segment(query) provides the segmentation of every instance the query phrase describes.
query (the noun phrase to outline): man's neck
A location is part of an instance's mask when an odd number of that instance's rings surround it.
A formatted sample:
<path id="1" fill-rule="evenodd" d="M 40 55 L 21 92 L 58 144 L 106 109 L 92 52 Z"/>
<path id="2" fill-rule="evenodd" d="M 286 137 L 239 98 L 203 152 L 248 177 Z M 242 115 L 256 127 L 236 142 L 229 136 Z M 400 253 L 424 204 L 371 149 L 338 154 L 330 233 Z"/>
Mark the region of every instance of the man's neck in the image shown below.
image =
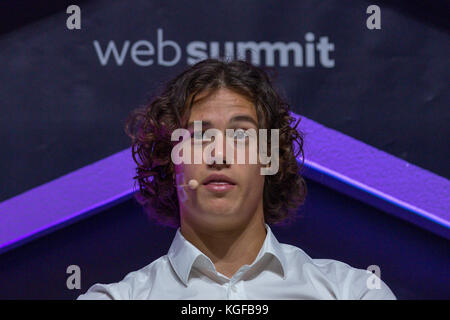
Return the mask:
<path id="1" fill-rule="evenodd" d="M 263 218 L 258 220 L 256 216 L 251 222 L 241 228 L 217 232 L 218 231 L 210 232 L 203 230 L 197 230 L 187 223 L 181 225 L 181 232 L 185 238 L 211 259 L 214 264 L 217 271 L 230 278 L 242 265 L 250 265 L 256 258 L 263 244 L 266 237 L 266 231 Z"/>

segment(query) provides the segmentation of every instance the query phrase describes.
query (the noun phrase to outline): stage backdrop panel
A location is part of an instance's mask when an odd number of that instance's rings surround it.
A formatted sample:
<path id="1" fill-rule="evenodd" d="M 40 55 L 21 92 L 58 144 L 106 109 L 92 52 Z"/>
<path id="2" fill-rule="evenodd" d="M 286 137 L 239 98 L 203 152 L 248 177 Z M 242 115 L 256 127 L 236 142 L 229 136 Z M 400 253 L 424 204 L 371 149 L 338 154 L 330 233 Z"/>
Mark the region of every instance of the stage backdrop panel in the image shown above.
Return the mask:
<path id="1" fill-rule="evenodd" d="M 19 26 L 15 18 L 31 15 L 25 7 L 8 0 L 9 8 L 0 10 L 2 23 L 11 22 L 16 28 L 7 30 L 0 35 L 0 147 L 2 151 L 0 178 L 0 201 L 8 198 L 124 149 L 130 144 L 123 131 L 123 122 L 131 110 L 147 101 L 147 97 L 157 93 L 163 83 L 193 63 L 207 57 L 222 55 L 237 57 L 241 54 L 260 66 L 273 68 L 277 84 L 296 112 L 410 162 L 449 178 L 449 139 L 449 29 L 447 23 L 448 1 L 434 1 L 430 4 L 418 1 L 398 2 L 380 1 L 381 30 L 369 30 L 366 25 L 368 1 L 243 1 L 113 1 L 81 1 L 81 30 L 70 30 L 65 26 L 68 15 L 64 8 L 47 16 L 39 17 L 39 7 L 33 7 L 40 19 Z"/>

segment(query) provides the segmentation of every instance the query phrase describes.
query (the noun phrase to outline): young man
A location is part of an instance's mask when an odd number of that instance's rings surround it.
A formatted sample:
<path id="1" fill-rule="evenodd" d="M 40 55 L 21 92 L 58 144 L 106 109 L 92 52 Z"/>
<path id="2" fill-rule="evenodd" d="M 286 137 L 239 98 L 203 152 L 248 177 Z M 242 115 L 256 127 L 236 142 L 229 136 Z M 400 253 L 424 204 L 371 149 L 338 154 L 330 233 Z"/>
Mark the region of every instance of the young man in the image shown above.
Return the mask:
<path id="1" fill-rule="evenodd" d="M 292 123 L 288 104 L 282 100 L 264 71 L 244 61 L 227 62 L 211 58 L 198 63 L 169 82 L 163 93 L 147 106 L 134 112 L 127 123 L 127 132 L 133 140 L 133 157 L 137 163 L 138 199 L 148 214 L 159 222 L 178 228 L 168 253 L 141 269 L 130 273 L 119 283 L 94 285 L 77 299 L 396 299 L 390 289 L 380 280 L 381 288 L 368 289 L 367 280 L 372 274 L 335 260 L 313 259 L 298 247 L 279 243 L 268 225 L 293 220 L 298 208 L 305 200 L 306 186 L 299 172 L 298 156 L 303 157 L 303 137 Z M 249 132 L 264 132 L 260 129 L 267 129 L 272 139 L 264 140 L 258 135 L 258 142 L 268 143 L 271 162 L 276 162 L 275 172 L 263 175 L 263 169 L 270 165 L 262 161 L 250 162 L 250 155 L 256 151 L 251 145 L 255 138 Z M 205 152 L 213 140 L 201 139 L 205 129 L 212 129 L 228 137 L 231 129 L 231 140 L 213 138 L 219 142 L 209 153 Z M 172 134 L 179 128 L 185 128 L 193 139 L 185 141 L 174 140 Z M 185 147 L 179 155 L 185 162 L 174 161 L 173 149 L 181 144 Z M 195 162 L 193 152 L 198 141 L 202 152 L 201 162 Z M 245 151 L 245 162 L 239 161 L 238 151 Z M 265 145 L 257 144 L 258 155 Z M 195 128 L 201 122 L 201 131 Z"/>

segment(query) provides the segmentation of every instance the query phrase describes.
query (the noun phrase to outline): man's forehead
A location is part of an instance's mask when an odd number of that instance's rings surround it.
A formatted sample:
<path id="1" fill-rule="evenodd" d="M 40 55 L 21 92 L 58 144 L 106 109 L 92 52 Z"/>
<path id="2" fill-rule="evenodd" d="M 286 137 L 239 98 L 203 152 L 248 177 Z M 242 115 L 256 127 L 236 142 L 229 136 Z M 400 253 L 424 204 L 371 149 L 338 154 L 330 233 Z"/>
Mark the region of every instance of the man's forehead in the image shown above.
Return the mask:
<path id="1" fill-rule="evenodd" d="M 236 114 L 246 114 L 250 116 L 256 116 L 256 110 L 254 106 L 250 105 L 235 103 L 219 103 L 217 104 L 210 104 L 196 105 L 192 106 L 190 114 L 191 118 L 194 116 L 197 117 L 202 117 L 202 118 L 210 116 L 214 118 L 219 117 L 224 117 L 228 118 Z"/>
<path id="2" fill-rule="evenodd" d="M 215 107 L 218 103 L 224 107 L 235 107 L 248 108 L 250 109 L 255 108 L 253 102 L 245 96 L 225 88 L 221 88 L 213 91 L 210 90 L 201 92 L 195 95 L 194 99 L 192 102 L 192 108 L 196 108 Z"/>
<path id="3" fill-rule="evenodd" d="M 256 111 L 253 105 L 231 104 L 219 104 L 221 105 L 199 106 L 193 107 L 190 113 L 189 120 L 190 125 L 193 121 L 200 120 L 204 122 L 214 123 L 215 122 L 224 122 L 226 123 L 244 121 L 251 122 L 257 126 L 258 122 Z"/>
<path id="4" fill-rule="evenodd" d="M 189 124 L 195 120 L 199 120 L 213 122 L 218 120 L 231 122 L 236 121 L 248 121 L 257 124 L 258 120 L 254 104 L 246 97 L 227 89 L 220 89 L 213 92 L 203 92 L 196 96 L 192 104 L 189 114 Z"/>

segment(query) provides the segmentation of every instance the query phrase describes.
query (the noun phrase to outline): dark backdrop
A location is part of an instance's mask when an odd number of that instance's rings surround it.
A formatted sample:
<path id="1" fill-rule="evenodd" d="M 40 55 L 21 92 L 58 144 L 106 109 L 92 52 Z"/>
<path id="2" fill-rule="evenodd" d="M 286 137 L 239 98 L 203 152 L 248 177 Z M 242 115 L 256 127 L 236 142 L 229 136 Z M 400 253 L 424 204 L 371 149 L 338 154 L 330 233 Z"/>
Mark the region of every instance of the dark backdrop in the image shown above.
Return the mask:
<path id="1" fill-rule="evenodd" d="M 292 56 L 288 67 L 279 66 L 277 55 L 274 68 L 278 85 L 296 112 L 445 177 L 450 177 L 449 158 L 449 62 L 450 50 L 448 18 L 449 1 L 378 1 L 381 11 L 381 30 L 367 30 L 366 25 L 366 8 L 373 2 L 365 1 L 214 1 L 99 1 L 2 1 L 0 5 L 0 147 L 0 201 L 100 159 L 129 146 L 129 141 L 123 131 L 123 121 L 132 109 L 146 102 L 148 97 L 157 92 L 162 84 L 187 66 L 186 45 L 192 41 L 217 42 L 221 45 L 226 41 L 296 42 L 305 48 L 307 32 L 314 33 L 316 44 L 320 37 L 326 37 L 335 46 L 330 55 L 335 67 L 321 66 L 317 52 L 314 67 L 294 66 Z M 120 66 L 111 56 L 105 65 L 101 64 L 93 43 L 97 40 L 104 52 L 109 42 L 113 40 L 119 51 L 128 40 L 131 46 L 141 39 L 157 44 L 157 29 L 163 29 L 163 39 L 175 41 L 182 50 L 180 61 L 171 67 L 155 63 L 149 66 L 138 66 L 131 58 L 129 49 Z M 81 8 L 82 30 L 67 30 L 65 6 L 77 2 Z M 174 50 L 166 47 L 164 55 L 168 61 L 174 57 Z M 262 54 L 262 66 L 266 62 Z"/>

